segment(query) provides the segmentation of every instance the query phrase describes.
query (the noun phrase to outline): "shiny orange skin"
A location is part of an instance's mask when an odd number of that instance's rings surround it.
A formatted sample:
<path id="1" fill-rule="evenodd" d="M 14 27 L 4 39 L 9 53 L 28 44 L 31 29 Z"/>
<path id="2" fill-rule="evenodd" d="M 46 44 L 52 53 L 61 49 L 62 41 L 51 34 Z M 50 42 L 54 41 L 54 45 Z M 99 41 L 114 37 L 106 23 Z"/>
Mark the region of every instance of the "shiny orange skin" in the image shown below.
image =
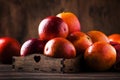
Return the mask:
<path id="1" fill-rule="evenodd" d="M 112 41 L 120 43 L 120 34 L 116 33 L 109 35 L 108 37 L 110 41 Z"/>
<path id="2" fill-rule="evenodd" d="M 58 37 L 56 38 L 54 38 L 48 41 L 45 46 L 44 51 L 44 55 L 49 57 L 60 58 L 64 58 L 68 59 L 73 58 L 76 56 L 76 52 L 75 48 L 71 42 L 64 38 Z"/>
<path id="3" fill-rule="evenodd" d="M 19 42 L 15 39 L 10 37 L 1 37 L 0 40 L 0 62 L 4 64 L 12 64 L 12 59 L 13 61 L 12 57 L 15 56 L 20 56 L 20 50 L 21 46 Z"/>
<path id="4" fill-rule="evenodd" d="M 74 32 L 69 35 L 67 39 L 72 42 L 76 49 L 77 55 L 82 54 L 83 54 L 88 47 L 92 45 L 92 41 L 90 37 L 85 33 L 84 32 L 76 31 L 78 32 Z"/>
<path id="5" fill-rule="evenodd" d="M 97 71 L 105 71 L 109 69 L 113 66 L 114 63 L 115 65 L 116 59 L 116 54 L 117 56 L 115 48 L 108 43 L 104 42 L 99 42 L 101 41 L 97 42 L 96 42 L 85 51 L 84 58 L 87 65 L 87 67 L 88 65 L 90 69 Z"/>
<path id="6" fill-rule="evenodd" d="M 92 30 L 87 32 L 88 36 L 90 36 L 92 40 L 93 44 L 95 42 L 101 41 L 105 42 L 109 42 L 109 40 L 107 36 L 107 35 L 100 31 L 96 30 Z"/>
<path id="7" fill-rule="evenodd" d="M 68 27 L 66 23 L 60 18 L 55 16 L 51 16 L 47 17 L 40 22 L 38 29 L 39 36 L 40 40 L 46 40 L 46 41 L 56 37 L 61 37 L 66 38 L 68 35 Z"/>
<path id="8" fill-rule="evenodd" d="M 64 21 L 65 22 L 67 23 L 69 31 L 69 34 L 76 31 L 80 31 L 81 29 L 80 22 L 78 18 L 74 13 L 70 12 L 63 12 L 58 14 L 55 16 L 62 18 Z"/>

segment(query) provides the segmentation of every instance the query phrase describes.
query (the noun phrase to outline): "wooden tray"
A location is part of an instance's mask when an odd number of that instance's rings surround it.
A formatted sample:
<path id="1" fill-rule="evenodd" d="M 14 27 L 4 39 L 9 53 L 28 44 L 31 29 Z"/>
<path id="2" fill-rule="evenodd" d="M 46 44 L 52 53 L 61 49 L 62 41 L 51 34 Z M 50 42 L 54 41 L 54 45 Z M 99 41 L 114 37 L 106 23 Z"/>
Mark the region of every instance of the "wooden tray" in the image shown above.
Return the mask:
<path id="1" fill-rule="evenodd" d="M 79 61 L 83 61 L 79 59 L 81 59 L 81 56 L 79 56 L 75 58 L 71 59 L 55 58 L 47 57 L 42 54 L 33 54 L 25 57 L 13 57 L 13 69 L 16 71 L 24 71 L 39 72 L 50 72 L 54 73 L 52 72 L 63 73 L 76 73 L 82 71 L 81 62 Z"/>

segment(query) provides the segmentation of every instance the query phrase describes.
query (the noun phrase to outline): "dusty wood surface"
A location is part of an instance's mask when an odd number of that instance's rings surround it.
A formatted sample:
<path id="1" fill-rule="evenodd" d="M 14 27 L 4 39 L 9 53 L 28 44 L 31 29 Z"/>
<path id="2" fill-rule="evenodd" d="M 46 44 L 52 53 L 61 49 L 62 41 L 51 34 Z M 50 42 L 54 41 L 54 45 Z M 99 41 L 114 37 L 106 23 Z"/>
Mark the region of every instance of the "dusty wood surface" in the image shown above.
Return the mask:
<path id="1" fill-rule="evenodd" d="M 12 65 L 6 65 L 0 64 L 0 80 L 97 80 L 95 79 L 100 80 L 120 80 L 120 73 L 116 72 L 93 72 L 85 73 L 87 72 L 75 73 L 77 74 L 73 73 L 68 73 L 70 74 L 66 73 L 49 73 L 33 72 L 17 71 L 13 70 Z"/>
<path id="2" fill-rule="evenodd" d="M 120 73 L 85 73 L 73 74 L 69 74 L 55 73 L 42 73 L 28 72 L 19 72 L 10 71 L 6 72 L 0 72 L 0 80 L 17 80 L 15 79 L 20 80 L 97 80 L 95 79 L 100 80 L 120 80 Z"/>
<path id="3" fill-rule="evenodd" d="M 120 1 L 118 0 L 89 0 L 67 0 L 0 0 L 0 37 L 5 36 L 10 36 L 16 38 L 22 43 L 26 40 L 30 38 L 34 38 L 38 37 L 38 26 L 41 20 L 46 17 L 51 15 L 55 15 L 63 11 L 69 11 L 75 13 L 78 17 L 81 23 L 82 31 L 86 32 L 93 29 L 100 30 L 104 32 L 108 35 L 112 33 L 120 33 L 119 28 L 120 30 L 120 23 L 119 25 L 120 17 L 120 4 L 119 6 Z"/>
<path id="4" fill-rule="evenodd" d="M 0 74 L 0 79 L 5 80 L 17 80 L 15 79 L 20 80 L 24 80 L 22 79 L 27 80 L 97 80 L 95 79 L 100 80 L 119 80 L 120 78 L 120 74 L 116 73 L 88 73 L 84 74 L 86 73 L 76 74 L 61 74 L 49 73 L 45 74 L 47 73 L 30 73 L 26 72 L 22 73 L 23 72 L 19 73 L 21 72 L 5 72 L 2 74 Z"/>

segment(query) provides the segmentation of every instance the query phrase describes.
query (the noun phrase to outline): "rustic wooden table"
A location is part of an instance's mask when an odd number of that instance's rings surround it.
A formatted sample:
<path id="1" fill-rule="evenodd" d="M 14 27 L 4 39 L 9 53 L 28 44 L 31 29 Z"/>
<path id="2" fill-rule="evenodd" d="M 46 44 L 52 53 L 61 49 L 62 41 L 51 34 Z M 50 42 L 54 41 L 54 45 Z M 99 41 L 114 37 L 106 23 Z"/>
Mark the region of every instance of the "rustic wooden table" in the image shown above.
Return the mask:
<path id="1" fill-rule="evenodd" d="M 15 71 L 12 69 L 12 65 L 0 65 L 0 80 L 97 80 L 95 79 L 100 80 L 120 80 L 120 73 L 116 72 L 107 72 L 91 73 L 77 73 L 75 74 L 71 73 L 73 74 L 63 73 L 47 73 L 31 72 L 23 72 L 25 71 L 21 72 Z"/>

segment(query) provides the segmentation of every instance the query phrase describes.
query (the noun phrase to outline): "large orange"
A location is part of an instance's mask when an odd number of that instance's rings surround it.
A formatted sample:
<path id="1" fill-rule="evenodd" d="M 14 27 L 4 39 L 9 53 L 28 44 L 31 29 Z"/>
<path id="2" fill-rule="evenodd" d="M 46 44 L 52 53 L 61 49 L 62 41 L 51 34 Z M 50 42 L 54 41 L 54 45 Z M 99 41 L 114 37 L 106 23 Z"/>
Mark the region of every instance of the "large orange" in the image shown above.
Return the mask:
<path id="1" fill-rule="evenodd" d="M 92 31 L 88 31 L 87 33 L 91 38 L 94 44 L 94 42 L 102 41 L 105 42 L 109 42 L 109 40 L 106 34 L 101 31 L 95 30 L 90 30 Z"/>
<path id="2" fill-rule="evenodd" d="M 120 34 L 116 33 L 109 35 L 108 37 L 110 41 L 112 41 L 120 43 Z"/>
<path id="3" fill-rule="evenodd" d="M 0 40 L 0 62 L 4 64 L 12 64 L 12 57 L 15 56 L 20 56 L 20 50 L 21 46 L 19 42 L 15 39 L 10 37 L 1 37 Z"/>
<path id="4" fill-rule="evenodd" d="M 74 58 L 76 56 L 76 52 L 75 48 L 71 42 L 66 39 L 61 37 L 56 37 L 58 38 L 54 38 L 48 41 L 45 46 L 44 51 L 44 55 L 47 56 L 57 58 Z"/>
<path id="5" fill-rule="evenodd" d="M 100 42 L 96 42 L 85 51 L 84 58 L 86 62 L 87 66 L 89 66 L 89 68 L 90 68 L 97 71 L 105 71 L 109 69 L 113 66 L 116 61 L 116 54 L 117 56 L 115 48 L 108 43 L 107 42 L 103 42 L 99 41 Z"/>
<path id="6" fill-rule="evenodd" d="M 67 24 L 68 25 L 69 33 L 75 32 L 76 31 L 80 31 L 81 28 L 79 19 L 77 17 L 74 13 L 70 12 L 64 12 L 57 14 L 57 17 L 59 17 L 63 19 Z"/>

